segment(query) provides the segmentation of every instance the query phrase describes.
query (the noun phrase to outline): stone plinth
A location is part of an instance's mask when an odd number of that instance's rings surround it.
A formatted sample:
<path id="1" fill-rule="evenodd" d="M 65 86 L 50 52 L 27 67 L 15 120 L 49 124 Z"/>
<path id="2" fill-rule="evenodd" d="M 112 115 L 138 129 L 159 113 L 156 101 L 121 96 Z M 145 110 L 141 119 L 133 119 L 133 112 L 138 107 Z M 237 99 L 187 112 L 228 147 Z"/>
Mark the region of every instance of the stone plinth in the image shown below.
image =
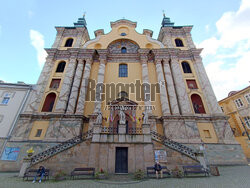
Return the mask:
<path id="1" fill-rule="evenodd" d="M 119 124 L 118 131 L 119 134 L 126 134 L 126 124 Z"/>
<path id="2" fill-rule="evenodd" d="M 92 142 L 99 142 L 100 140 L 100 136 L 102 124 L 98 124 L 94 123 L 93 129 L 93 133 Z"/>
<path id="3" fill-rule="evenodd" d="M 21 168 L 19 172 L 19 177 L 23 177 L 25 172 L 26 172 L 26 170 L 30 167 L 31 163 L 31 159 L 29 156 L 28 158 L 24 158 L 23 161 Z"/>

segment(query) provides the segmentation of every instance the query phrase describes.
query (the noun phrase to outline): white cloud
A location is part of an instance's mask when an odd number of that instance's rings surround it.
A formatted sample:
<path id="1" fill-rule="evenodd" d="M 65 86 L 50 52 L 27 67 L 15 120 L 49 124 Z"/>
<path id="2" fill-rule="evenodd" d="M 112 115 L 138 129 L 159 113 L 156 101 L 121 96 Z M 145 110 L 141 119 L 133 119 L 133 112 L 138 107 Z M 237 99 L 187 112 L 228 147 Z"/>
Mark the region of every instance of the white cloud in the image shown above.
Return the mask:
<path id="1" fill-rule="evenodd" d="M 37 52 L 37 56 L 39 67 L 42 68 L 44 64 L 47 54 L 45 50 L 44 49 L 44 39 L 43 35 L 39 32 L 34 30 L 30 30 L 30 37 L 32 46 L 35 48 Z"/>
<path id="2" fill-rule="evenodd" d="M 207 62 L 206 69 L 211 82 L 217 97 L 219 99 L 226 97 L 229 92 L 233 90 L 238 90 L 243 88 L 249 85 L 250 77 L 249 71 L 250 69 L 250 64 L 249 62 L 250 56 L 250 0 L 242 0 L 240 7 L 236 12 L 225 12 L 222 16 L 216 23 L 217 33 L 213 36 L 201 42 L 198 46 L 204 48 L 202 54 L 205 63 L 209 58 L 210 62 Z"/>

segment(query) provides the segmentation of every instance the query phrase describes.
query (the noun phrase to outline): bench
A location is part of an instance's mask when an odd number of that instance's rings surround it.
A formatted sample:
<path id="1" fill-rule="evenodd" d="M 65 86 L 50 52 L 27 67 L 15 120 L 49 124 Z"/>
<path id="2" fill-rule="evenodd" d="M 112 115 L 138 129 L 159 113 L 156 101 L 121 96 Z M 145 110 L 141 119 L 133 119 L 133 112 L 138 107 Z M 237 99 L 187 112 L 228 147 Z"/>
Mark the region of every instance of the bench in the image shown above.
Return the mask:
<path id="1" fill-rule="evenodd" d="M 185 176 L 187 176 L 189 174 L 204 174 L 206 176 L 208 175 L 209 177 L 209 173 L 208 169 L 206 169 L 201 165 L 191 165 L 187 166 L 183 166 L 184 177 Z"/>
<path id="2" fill-rule="evenodd" d="M 95 172 L 95 168 L 75 168 L 71 173 L 71 178 L 74 179 L 75 179 L 75 176 L 93 176 L 94 178 Z"/>
<path id="3" fill-rule="evenodd" d="M 27 169 L 25 173 L 24 172 L 23 180 L 26 178 L 27 181 L 29 178 L 30 177 L 32 177 L 33 180 L 34 178 L 37 174 L 38 169 Z M 50 170 L 49 169 L 45 169 L 44 180 L 48 179 L 49 181 L 49 172 Z"/>
<path id="4" fill-rule="evenodd" d="M 155 174 L 156 176 L 155 170 L 153 166 L 149 167 L 147 167 L 147 177 L 148 177 L 153 174 L 156 178 Z M 165 166 L 162 166 L 163 177 L 165 175 L 171 175 L 171 173 L 169 169 Z"/>

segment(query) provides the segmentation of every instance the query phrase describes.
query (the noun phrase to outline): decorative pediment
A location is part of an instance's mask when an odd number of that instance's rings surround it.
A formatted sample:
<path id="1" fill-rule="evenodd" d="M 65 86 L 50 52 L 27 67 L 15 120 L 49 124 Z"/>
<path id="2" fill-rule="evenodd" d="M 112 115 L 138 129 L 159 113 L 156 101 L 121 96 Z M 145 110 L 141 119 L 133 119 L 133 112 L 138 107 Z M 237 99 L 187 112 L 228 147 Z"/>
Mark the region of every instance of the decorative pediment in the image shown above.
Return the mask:
<path id="1" fill-rule="evenodd" d="M 114 22 L 110 22 L 111 28 L 120 26 L 121 25 L 126 25 L 130 27 L 136 28 L 137 24 L 137 22 L 133 22 L 129 20 L 123 19 L 119 19 L 121 20 L 118 20 Z"/>
<path id="2" fill-rule="evenodd" d="M 132 105 L 136 106 L 139 104 L 135 102 L 131 100 L 130 100 L 127 98 L 117 98 L 117 99 L 110 102 L 110 105 L 124 105 L 124 106 L 128 105 Z"/>

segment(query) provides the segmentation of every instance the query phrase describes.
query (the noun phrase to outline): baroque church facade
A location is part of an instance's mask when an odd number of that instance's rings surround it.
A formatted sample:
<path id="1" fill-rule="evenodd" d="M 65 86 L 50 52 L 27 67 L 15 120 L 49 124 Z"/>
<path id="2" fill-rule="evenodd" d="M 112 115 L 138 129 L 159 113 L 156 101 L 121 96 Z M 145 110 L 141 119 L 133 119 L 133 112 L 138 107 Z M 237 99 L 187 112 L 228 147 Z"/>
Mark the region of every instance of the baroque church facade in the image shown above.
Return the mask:
<path id="1" fill-rule="evenodd" d="M 61 169 L 68 172 L 77 167 L 91 167 L 106 170 L 110 173 L 131 173 L 139 169 L 145 170 L 147 166 L 152 166 L 156 160 L 168 166 L 199 163 L 198 153 L 200 145 L 204 143 L 206 150 L 206 156 L 209 164 L 244 164 L 246 161 L 240 145 L 235 141 L 226 117 L 219 107 L 202 62 L 200 54 L 202 50 L 195 47 L 191 35 L 192 26 L 176 26 L 164 15 L 158 38 L 157 40 L 152 38 L 153 32 L 145 28 L 141 34 L 135 30 L 138 23 L 123 19 L 111 23 L 111 31 L 105 34 L 103 29 L 95 31 L 95 38 L 90 41 L 85 19 L 80 17 L 73 27 L 56 27 L 57 33 L 53 47 L 45 49 L 48 54 L 46 61 L 36 86 L 28 101 L 24 111 L 20 116 L 6 147 L 20 148 L 20 154 L 15 161 L 0 161 L 1 170 L 19 170 L 28 149 L 32 146 L 35 152 L 31 160 L 31 166 L 37 166 L 42 165 L 54 171 Z"/>

